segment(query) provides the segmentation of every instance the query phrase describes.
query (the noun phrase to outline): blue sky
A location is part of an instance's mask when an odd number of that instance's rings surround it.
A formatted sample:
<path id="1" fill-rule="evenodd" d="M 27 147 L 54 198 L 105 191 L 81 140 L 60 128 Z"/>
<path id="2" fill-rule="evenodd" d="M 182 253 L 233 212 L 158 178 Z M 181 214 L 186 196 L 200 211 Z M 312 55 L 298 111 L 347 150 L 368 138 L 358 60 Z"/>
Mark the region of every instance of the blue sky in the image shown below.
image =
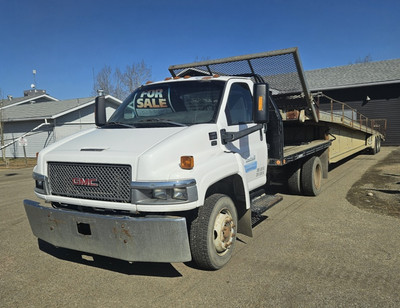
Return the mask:
<path id="1" fill-rule="evenodd" d="M 169 77 L 168 65 L 255 53 L 298 46 L 302 63 L 305 70 L 345 65 L 368 56 L 374 61 L 400 58 L 400 0 L 294 1 L 290 0 L 240 1 L 199 0 L 195 1 L 162 0 L 77 0 L 62 1 L 58 0 L 0 0 L 0 98 L 4 98 L 9 94 L 15 97 L 22 96 L 24 90 L 29 89 L 33 79 L 32 69 L 37 71 L 36 80 L 37 88 L 46 90 L 51 95 L 60 99 L 64 99 L 90 96 L 93 88 L 93 72 L 97 72 L 105 65 L 121 68 L 143 60 L 152 69 L 152 81 Z"/>

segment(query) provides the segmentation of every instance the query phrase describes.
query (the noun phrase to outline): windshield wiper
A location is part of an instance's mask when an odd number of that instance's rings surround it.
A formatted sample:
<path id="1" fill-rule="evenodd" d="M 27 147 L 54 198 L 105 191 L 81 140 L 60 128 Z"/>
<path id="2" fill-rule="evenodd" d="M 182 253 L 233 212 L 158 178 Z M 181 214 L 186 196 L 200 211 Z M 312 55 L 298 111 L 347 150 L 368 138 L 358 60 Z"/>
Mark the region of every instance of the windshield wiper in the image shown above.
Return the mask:
<path id="1" fill-rule="evenodd" d="M 130 128 L 134 128 L 137 126 L 133 125 L 120 122 L 112 121 L 114 122 L 107 122 L 105 126 L 102 127 L 112 126 L 116 126 Z"/>
<path id="2" fill-rule="evenodd" d="M 153 118 L 149 118 L 151 119 L 144 119 L 137 122 L 138 123 L 142 124 L 149 123 L 165 124 L 169 124 L 171 125 L 184 127 L 188 125 L 181 123 L 172 121 L 165 119 Z"/>

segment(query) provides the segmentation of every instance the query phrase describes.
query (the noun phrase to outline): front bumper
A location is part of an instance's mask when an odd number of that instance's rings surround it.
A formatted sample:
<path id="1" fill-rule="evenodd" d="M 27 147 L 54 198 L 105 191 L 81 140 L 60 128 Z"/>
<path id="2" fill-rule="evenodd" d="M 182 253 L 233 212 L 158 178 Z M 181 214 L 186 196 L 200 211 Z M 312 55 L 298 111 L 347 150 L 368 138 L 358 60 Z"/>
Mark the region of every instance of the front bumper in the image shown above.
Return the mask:
<path id="1" fill-rule="evenodd" d="M 24 205 L 33 234 L 37 237 L 57 247 L 62 247 L 89 253 L 130 261 L 161 262 L 186 262 L 191 260 L 191 255 L 185 218 L 173 216 L 158 216 L 138 217 L 116 216 L 78 212 L 44 207 L 37 202 L 29 200 L 24 200 Z"/>

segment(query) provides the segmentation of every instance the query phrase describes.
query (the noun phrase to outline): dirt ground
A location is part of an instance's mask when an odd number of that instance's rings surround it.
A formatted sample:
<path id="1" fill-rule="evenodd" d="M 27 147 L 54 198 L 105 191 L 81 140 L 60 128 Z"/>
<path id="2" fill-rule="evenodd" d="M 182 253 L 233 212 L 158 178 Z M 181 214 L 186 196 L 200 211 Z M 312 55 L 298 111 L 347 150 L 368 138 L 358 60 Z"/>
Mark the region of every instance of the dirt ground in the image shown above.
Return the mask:
<path id="1" fill-rule="evenodd" d="M 399 182 L 400 164 L 391 162 L 389 153 L 396 153 L 394 158 L 398 157 L 400 148 L 386 147 L 377 155 L 357 155 L 332 169 L 324 183 L 321 194 L 315 197 L 309 197 L 285 194 L 282 201 L 264 213 L 265 220 L 253 229 L 253 238 L 240 235 L 232 260 L 223 268 L 218 271 L 202 271 L 183 263 L 168 263 L 128 262 L 44 245 L 32 233 L 23 204 L 24 199 L 41 201 L 35 196 L 31 168 L 9 169 L 0 169 L 0 307 L 209 307 L 220 306 L 243 307 L 400 307 L 400 244 L 399 219 L 386 215 L 380 215 L 357 208 L 346 200 L 347 191 L 367 172 L 378 170 L 376 176 L 381 175 L 391 181 L 394 188 L 387 188 L 382 181 L 370 186 L 369 181 L 361 182 L 362 197 L 369 192 L 376 196 L 378 192 L 370 188 L 399 191 Z M 386 170 L 376 169 L 383 160 Z M 386 194 L 390 198 L 398 197 L 398 193 Z M 379 204 L 384 202 L 376 202 L 370 196 L 370 204 Z"/>
<path id="2" fill-rule="evenodd" d="M 393 216 L 399 218 L 400 218 L 400 148 L 398 148 L 393 151 L 384 159 L 377 164 L 369 168 L 365 174 L 353 185 L 347 194 L 346 199 L 352 204 L 362 209 L 385 215 Z"/>
<path id="3" fill-rule="evenodd" d="M 33 168 L 36 164 L 36 158 L 27 158 L 26 160 L 23 158 L 16 158 L 14 159 L 8 159 L 5 161 L 2 159 L 0 159 L 0 169 L 18 169 L 22 168 L 31 167 Z"/>

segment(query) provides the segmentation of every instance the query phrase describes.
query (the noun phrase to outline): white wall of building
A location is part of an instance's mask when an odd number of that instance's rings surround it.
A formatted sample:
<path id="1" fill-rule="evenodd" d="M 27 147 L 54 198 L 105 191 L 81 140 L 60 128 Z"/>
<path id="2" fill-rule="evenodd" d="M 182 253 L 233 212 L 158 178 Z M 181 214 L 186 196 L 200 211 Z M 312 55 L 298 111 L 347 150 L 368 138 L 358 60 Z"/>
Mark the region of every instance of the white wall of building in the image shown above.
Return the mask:
<path id="1" fill-rule="evenodd" d="M 55 142 L 80 131 L 89 129 L 95 127 L 94 110 L 94 103 L 88 106 L 71 112 L 52 120 L 47 121 L 51 124 L 42 126 L 37 130 L 28 134 L 24 139 L 27 143 L 25 149 L 27 157 L 36 157 L 36 153 L 47 146 Z M 46 121 L 28 120 L 28 121 L 14 122 L 8 122 L 4 123 L 4 132 L 5 144 L 17 139 Z M 17 140 L 14 144 L 6 148 L 6 157 L 11 158 L 24 158 L 24 149 Z M 108 103 L 106 111 L 107 117 L 108 119 L 118 106 L 117 105 Z"/>

